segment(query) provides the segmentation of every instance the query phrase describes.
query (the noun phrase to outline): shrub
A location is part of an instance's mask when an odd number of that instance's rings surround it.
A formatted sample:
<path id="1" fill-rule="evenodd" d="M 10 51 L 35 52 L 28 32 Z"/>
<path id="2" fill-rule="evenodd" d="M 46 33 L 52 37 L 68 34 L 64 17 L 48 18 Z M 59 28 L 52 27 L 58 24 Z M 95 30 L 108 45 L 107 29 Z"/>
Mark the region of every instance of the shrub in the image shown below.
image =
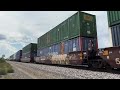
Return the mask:
<path id="1" fill-rule="evenodd" d="M 0 75 L 6 75 L 8 73 L 13 73 L 15 71 L 11 68 L 13 67 L 3 59 L 0 59 Z"/>
<path id="2" fill-rule="evenodd" d="M 7 72 L 4 68 L 0 68 L 0 75 L 6 75 L 7 73 Z"/>

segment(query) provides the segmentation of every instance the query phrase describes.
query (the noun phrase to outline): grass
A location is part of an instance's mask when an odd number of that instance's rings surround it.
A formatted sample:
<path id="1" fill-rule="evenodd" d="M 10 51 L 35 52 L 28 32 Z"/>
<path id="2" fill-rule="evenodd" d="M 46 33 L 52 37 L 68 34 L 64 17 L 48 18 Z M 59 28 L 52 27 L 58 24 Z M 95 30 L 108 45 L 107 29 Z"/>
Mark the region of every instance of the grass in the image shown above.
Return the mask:
<path id="1" fill-rule="evenodd" d="M 3 59 L 0 59 L 0 75 L 6 75 L 8 73 L 13 73 L 15 71 L 11 68 L 13 67 Z"/>

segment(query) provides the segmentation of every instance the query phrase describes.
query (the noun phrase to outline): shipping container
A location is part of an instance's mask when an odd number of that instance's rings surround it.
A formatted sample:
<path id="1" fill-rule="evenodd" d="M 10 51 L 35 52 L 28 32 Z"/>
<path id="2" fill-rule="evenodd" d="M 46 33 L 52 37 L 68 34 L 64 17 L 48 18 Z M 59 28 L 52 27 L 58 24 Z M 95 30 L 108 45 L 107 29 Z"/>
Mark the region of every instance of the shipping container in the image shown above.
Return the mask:
<path id="1" fill-rule="evenodd" d="M 80 44 L 81 46 L 80 41 L 79 37 L 69 40 L 69 52 L 80 51 Z"/>
<path id="2" fill-rule="evenodd" d="M 41 49 L 37 49 L 37 55 L 38 57 L 42 55 Z"/>
<path id="3" fill-rule="evenodd" d="M 83 37 L 79 37 L 69 40 L 64 41 L 59 43 L 60 44 L 56 44 L 46 48 L 42 49 L 38 49 L 37 54 L 37 56 L 43 56 L 52 55 L 67 54 L 70 52 L 83 51 L 87 51 L 88 49 L 88 44 L 91 39 L 94 43 L 94 49 L 97 50 L 98 49 L 98 45 L 97 38 L 93 38 Z"/>
<path id="4" fill-rule="evenodd" d="M 31 43 L 29 44 L 22 49 L 22 57 L 21 61 L 26 62 L 34 62 L 34 58 L 37 54 L 37 44 L 33 43 Z"/>
<path id="5" fill-rule="evenodd" d="M 64 54 L 68 54 L 69 52 L 69 39 L 68 41 L 64 41 Z"/>
<path id="6" fill-rule="evenodd" d="M 111 27 L 111 32 L 112 38 L 113 46 L 120 46 L 120 24 L 118 25 L 116 25 Z"/>
<path id="7" fill-rule="evenodd" d="M 54 51 L 56 55 L 60 54 L 60 44 L 55 44 L 54 47 Z"/>
<path id="8" fill-rule="evenodd" d="M 68 19 L 66 20 L 60 24 L 60 28 L 61 26 L 60 31 L 60 41 L 64 40 L 68 40 L 69 38 L 69 20 Z"/>
<path id="9" fill-rule="evenodd" d="M 98 48 L 97 38 L 92 38 L 82 37 L 79 37 L 69 40 L 69 52 L 83 51 L 87 51 L 88 48 L 88 44 L 91 39 L 94 43 L 94 49 L 97 50 Z"/>
<path id="10" fill-rule="evenodd" d="M 18 50 L 20 51 L 16 52 L 15 60 L 18 61 L 20 61 L 22 57 L 22 50 Z"/>
<path id="11" fill-rule="evenodd" d="M 107 11 L 108 18 L 108 22 L 110 27 L 115 25 L 120 24 L 120 11 Z"/>
<path id="12" fill-rule="evenodd" d="M 81 37 L 97 37 L 96 19 L 96 16 L 94 15 L 89 14 L 82 12 L 78 12 L 76 13 L 61 23 L 52 29 L 48 32 L 43 35 L 39 38 L 38 39 L 38 49 L 40 49 L 48 47 L 61 42 L 64 41 L 80 36 Z"/>
<path id="13" fill-rule="evenodd" d="M 14 59 L 14 54 L 10 56 L 10 60 L 13 61 Z"/>
<path id="14" fill-rule="evenodd" d="M 80 21 L 80 37 L 97 37 L 97 31 L 96 20 L 96 16 L 94 15 L 89 14 L 81 12 L 79 12 L 80 14 L 79 13 Z"/>
<path id="15" fill-rule="evenodd" d="M 103 59 L 106 61 L 107 61 L 108 64 L 113 68 L 120 68 L 120 46 L 116 47 L 111 47 L 100 49 L 99 50 L 99 54 L 102 58 Z"/>
<path id="16" fill-rule="evenodd" d="M 80 37 L 79 40 L 80 38 L 79 42 L 81 40 L 82 41 L 81 44 L 82 42 L 81 47 L 81 51 L 87 51 L 88 49 L 88 45 L 90 40 L 93 41 L 94 45 L 94 50 L 97 50 L 98 48 L 98 42 L 96 38 L 92 38 Z"/>
<path id="17" fill-rule="evenodd" d="M 52 54 L 56 55 L 60 54 L 60 44 L 56 44 L 52 46 L 46 48 L 40 49 L 37 50 L 37 56 L 40 57 L 38 56 L 43 56 L 54 55 Z"/>
<path id="18" fill-rule="evenodd" d="M 69 52 L 69 40 L 65 41 L 64 41 L 60 43 L 60 54 L 68 54 Z"/>

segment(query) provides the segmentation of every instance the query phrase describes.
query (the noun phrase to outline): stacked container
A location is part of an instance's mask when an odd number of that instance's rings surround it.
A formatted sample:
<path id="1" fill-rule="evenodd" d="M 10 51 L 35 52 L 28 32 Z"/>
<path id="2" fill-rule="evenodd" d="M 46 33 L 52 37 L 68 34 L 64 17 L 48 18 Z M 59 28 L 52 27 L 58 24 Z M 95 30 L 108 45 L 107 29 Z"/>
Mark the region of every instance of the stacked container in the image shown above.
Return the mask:
<path id="1" fill-rule="evenodd" d="M 34 62 L 34 58 L 37 54 L 37 44 L 33 43 L 28 44 L 30 45 L 25 46 L 22 50 L 22 57 L 21 61 L 24 62 Z"/>
<path id="2" fill-rule="evenodd" d="M 18 50 L 20 51 L 16 52 L 15 59 L 17 61 L 21 61 L 22 55 L 22 50 Z"/>
<path id="3" fill-rule="evenodd" d="M 108 17 L 108 21 L 110 29 L 110 31 L 112 39 L 112 46 L 115 47 L 120 46 L 120 11 L 108 11 L 107 13 Z"/>
<path id="4" fill-rule="evenodd" d="M 88 47 L 88 44 L 89 40 L 94 40 L 94 44 L 96 45 L 95 48 L 96 49 L 98 48 L 97 43 L 97 32 L 96 23 L 96 19 L 95 15 L 92 15 L 87 13 L 81 12 L 80 11 L 76 13 L 58 25 L 48 32 L 42 36 L 38 38 L 38 39 L 37 56 L 39 57 L 40 56 L 44 56 L 58 54 L 67 54 L 71 52 L 80 51 L 86 51 Z"/>

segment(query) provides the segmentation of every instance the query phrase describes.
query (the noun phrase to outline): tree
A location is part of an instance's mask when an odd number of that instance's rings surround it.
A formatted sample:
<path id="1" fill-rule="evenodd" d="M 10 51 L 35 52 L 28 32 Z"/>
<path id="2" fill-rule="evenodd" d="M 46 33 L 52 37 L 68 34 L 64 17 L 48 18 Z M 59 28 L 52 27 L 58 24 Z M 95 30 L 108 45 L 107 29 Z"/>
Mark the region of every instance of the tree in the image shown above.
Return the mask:
<path id="1" fill-rule="evenodd" d="M 5 57 L 4 53 L 1 58 L 4 59 Z"/>

